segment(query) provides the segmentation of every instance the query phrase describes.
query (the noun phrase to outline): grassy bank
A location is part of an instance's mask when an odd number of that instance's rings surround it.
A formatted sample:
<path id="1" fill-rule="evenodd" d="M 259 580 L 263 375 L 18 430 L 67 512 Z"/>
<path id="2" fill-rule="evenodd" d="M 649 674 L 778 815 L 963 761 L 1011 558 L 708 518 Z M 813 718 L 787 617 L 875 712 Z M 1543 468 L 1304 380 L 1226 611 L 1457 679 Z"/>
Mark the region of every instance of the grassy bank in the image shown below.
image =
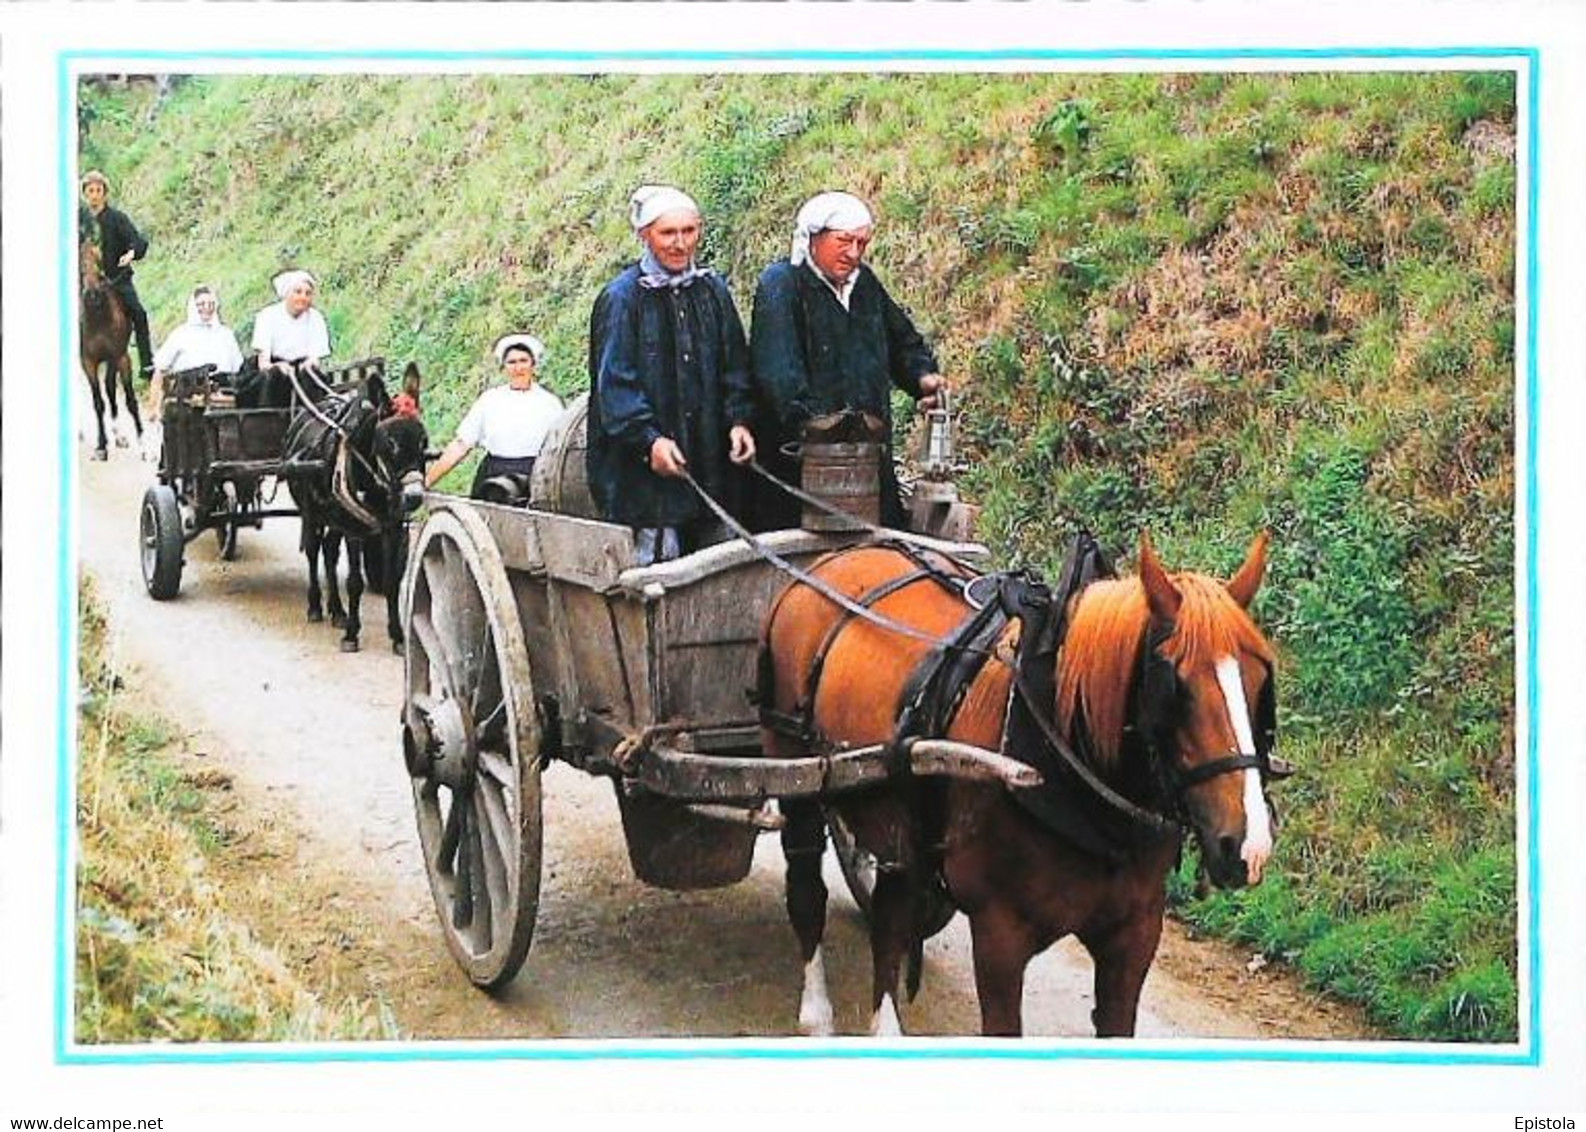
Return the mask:
<path id="1" fill-rule="evenodd" d="M 1512 77 L 1485 73 L 1307 74 L 234 77 L 189 80 L 158 104 L 142 89 L 87 94 L 83 161 L 107 169 L 120 201 L 155 239 L 139 281 L 160 333 L 174 325 L 193 281 L 216 282 L 244 339 L 276 268 L 297 263 L 318 271 L 338 354 L 418 359 L 431 379 L 425 417 L 442 439 L 493 373 L 487 347 L 502 329 L 527 327 L 550 344 L 545 380 L 563 395 L 583 389 L 587 314 L 600 285 L 634 254 L 625 197 L 641 181 L 677 181 L 706 207 L 708 261 L 725 272 L 746 316 L 759 268 L 785 251 L 794 210 L 813 190 L 840 185 L 868 196 L 882 218 L 872 262 L 928 333 L 959 389 L 967 494 L 984 507 L 982 534 L 1006 563 L 1054 568 L 1073 529 L 1088 525 L 1127 565 L 1146 527 L 1171 564 L 1231 570 L 1257 528 L 1270 528 L 1275 552 L 1256 612 L 1280 647 L 1282 748 L 1302 773 L 1280 790 L 1283 823 L 1275 876 L 1255 892 L 1197 900 L 1183 884 L 1177 915 L 1256 946 L 1405 1036 L 1500 1041 L 1516 1037 L 1514 446 L 1515 103 Z"/>
<path id="2" fill-rule="evenodd" d="M 81 603 L 83 704 L 79 712 L 78 785 L 79 852 L 75 991 L 75 1038 L 83 1043 L 372 1039 L 398 1036 L 383 1003 L 314 986 L 260 938 L 223 898 L 215 871 L 219 857 L 238 851 L 214 797 L 227 783 L 221 771 L 184 769 L 171 756 L 172 731 L 164 722 L 135 714 L 126 706 L 112 636 L 86 582 Z"/>

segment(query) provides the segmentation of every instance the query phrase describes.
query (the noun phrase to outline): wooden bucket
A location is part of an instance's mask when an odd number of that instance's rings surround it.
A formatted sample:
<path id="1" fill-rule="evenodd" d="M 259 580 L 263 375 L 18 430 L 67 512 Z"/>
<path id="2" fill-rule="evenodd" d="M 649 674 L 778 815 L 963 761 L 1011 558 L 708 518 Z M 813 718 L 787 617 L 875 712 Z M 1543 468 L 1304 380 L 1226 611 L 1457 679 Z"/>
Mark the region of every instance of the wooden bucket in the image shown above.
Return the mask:
<path id="1" fill-rule="evenodd" d="M 728 886 L 742 880 L 750 870 L 758 831 L 752 827 L 702 816 L 675 799 L 648 793 L 626 793 L 619 782 L 616 789 L 630 862 L 638 879 L 651 886 L 680 891 Z"/>

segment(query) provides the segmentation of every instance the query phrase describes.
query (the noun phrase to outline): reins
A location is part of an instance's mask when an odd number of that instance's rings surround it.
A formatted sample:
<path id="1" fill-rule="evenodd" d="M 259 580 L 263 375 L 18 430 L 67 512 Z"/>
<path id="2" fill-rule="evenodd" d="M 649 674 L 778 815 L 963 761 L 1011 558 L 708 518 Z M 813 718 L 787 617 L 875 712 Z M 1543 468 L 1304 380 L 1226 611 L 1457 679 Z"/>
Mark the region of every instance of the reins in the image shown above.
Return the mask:
<path id="1" fill-rule="evenodd" d="M 959 631 L 948 637 L 938 637 L 887 617 L 837 590 L 826 581 L 787 561 L 741 524 L 684 469 L 680 475 L 717 519 L 764 560 L 799 583 L 808 587 L 850 614 L 894 633 L 929 644 L 939 653 L 987 657 L 994 654 L 989 644 L 972 643 L 971 638 L 985 635 Z M 1022 646 L 1019 661 L 1012 664 L 1013 690 L 1046 746 L 1089 791 L 1110 809 L 1154 834 L 1165 834 L 1184 826 L 1179 817 L 1160 814 L 1134 803 L 1108 785 L 1059 732 L 1040 695 L 1032 688 Z M 1285 777 L 1293 771 L 1284 761 L 1263 753 L 1247 754 L 1236 752 L 1185 772 L 1169 767 L 1178 792 L 1171 802 L 1180 809 L 1182 791 L 1221 775 L 1248 768 L 1259 769 L 1264 780 Z M 850 525 L 852 530 L 868 532 L 892 541 L 924 546 L 924 542 L 864 521 L 786 483 L 753 460 L 749 467 L 781 490 Z M 1002 606 L 1005 620 L 1019 615 L 1002 596 L 1002 589 L 980 602 L 970 592 L 970 585 L 994 576 L 1001 587 L 1008 583 L 1010 575 L 983 575 L 959 586 L 966 603 L 976 611 L 995 600 Z M 1066 576 L 1055 599 L 1060 608 L 1084 585 L 1078 579 Z"/>
<path id="2" fill-rule="evenodd" d="M 771 549 L 740 523 L 684 469 L 679 474 L 713 514 L 735 535 L 750 546 L 757 555 L 794 580 L 808 587 L 854 616 L 894 633 L 938 647 L 951 645 L 949 640 L 902 623 L 861 605 L 820 578 L 796 566 Z M 857 529 L 863 529 L 915 545 L 924 545 L 917 540 L 901 537 L 899 533 L 872 526 L 843 512 L 835 511 L 838 515 L 854 520 Z M 761 469 L 762 475 L 792 491 L 788 485 Z"/>

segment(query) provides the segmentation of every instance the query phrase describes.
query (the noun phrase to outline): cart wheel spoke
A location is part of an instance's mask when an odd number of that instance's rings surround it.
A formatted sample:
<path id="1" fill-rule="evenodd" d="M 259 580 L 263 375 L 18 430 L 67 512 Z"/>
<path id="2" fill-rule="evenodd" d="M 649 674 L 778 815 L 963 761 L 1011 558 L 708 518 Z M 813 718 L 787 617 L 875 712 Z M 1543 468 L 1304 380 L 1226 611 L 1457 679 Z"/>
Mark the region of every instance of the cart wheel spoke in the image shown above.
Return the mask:
<path id="1" fill-rule="evenodd" d="M 415 611 L 410 619 L 411 636 L 418 641 L 420 648 L 429 662 L 431 671 L 440 675 L 443 695 L 450 700 L 459 698 L 456 673 L 445 645 L 430 619 L 426 614 Z"/>
<path id="2" fill-rule="evenodd" d="M 506 709 L 504 700 L 497 702 L 488 715 L 478 720 L 475 725 L 477 740 L 481 745 L 499 746 L 503 743 L 505 736 Z"/>
<path id="3" fill-rule="evenodd" d="M 479 835 L 476 841 L 479 851 L 477 876 L 479 881 L 481 901 L 486 911 L 485 921 L 487 930 L 494 932 L 494 909 L 507 907 L 510 898 L 508 870 L 516 839 L 510 827 L 505 807 L 498 793 L 487 787 L 476 793 L 474 800 L 475 811 L 474 819 Z"/>
<path id="4" fill-rule="evenodd" d="M 440 842 L 435 857 L 435 864 L 438 870 L 445 874 L 454 875 L 459 871 L 457 851 L 463 832 L 465 807 L 459 804 L 458 798 L 452 792 L 450 806 L 446 814 Z"/>
<path id="5" fill-rule="evenodd" d="M 479 802 L 476 794 L 469 801 L 468 835 L 465 844 L 470 862 L 470 886 L 476 941 L 481 950 L 488 950 L 492 943 L 493 909 L 487 874 L 485 840 L 487 835 L 479 811 Z"/>
<path id="6" fill-rule="evenodd" d="M 452 924 L 455 928 L 465 930 L 472 927 L 474 918 L 474 847 L 472 843 L 477 833 L 471 829 L 470 806 L 463 799 L 454 799 L 453 817 L 458 831 L 455 882 L 452 907 Z"/>
<path id="7" fill-rule="evenodd" d="M 509 758 L 496 751 L 480 748 L 478 759 L 478 766 L 482 777 L 497 790 L 511 790 L 514 784 L 514 770 Z"/>
<path id="8" fill-rule="evenodd" d="M 462 645 L 456 626 L 456 609 L 459 601 L 458 592 L 467 585 L 466 575 L 459 580 L 447 563 L 445 556 L 438 551 L 426 555 L 421 566 L 429 597 L 427 604 L 423 606 L 443 638 L 453 645 L 453 651 L 458 651 Z"/>
<path id="9" fill-rule="evenodd" d="M 482 730 L 487 726 L 497 726 L 504 718 L 506 702 L 501 690 L 500 667 L 494 648 L 486 648 L 483 652 L 483 661 L 479 667 L 471 685 L 473 692 L 470 703 L 470 714 L 478 722 L 476 726 Z"/>

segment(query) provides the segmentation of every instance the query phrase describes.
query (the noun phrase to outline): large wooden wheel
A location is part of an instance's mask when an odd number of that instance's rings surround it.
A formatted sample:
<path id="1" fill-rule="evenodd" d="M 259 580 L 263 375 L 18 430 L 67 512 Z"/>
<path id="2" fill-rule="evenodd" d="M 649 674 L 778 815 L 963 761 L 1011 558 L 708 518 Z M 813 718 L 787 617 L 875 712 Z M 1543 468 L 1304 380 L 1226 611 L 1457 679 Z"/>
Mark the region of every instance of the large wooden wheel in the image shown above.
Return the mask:
<path id="1" fill-rule="evenodd" d="M 412 783 L 419 834 L 434 899 L 449 950 L 473 982 L 487 990 L 502 986 L 515 976 L 530 947 L 538 905 L 542 856 L 540 735 L 525 643 L 509 579 L 488 527 L 469 511 L 447 509 L 434 512 L 422 527 L 404 582 L 405 659 L 404 752 Z"/>
<path id="2" fill-rule="evenodd" d="M 830 838 L 839 869 L 850 892 L 861 912 L 868 921 L 876 881 L 877 859 L 860 846 L 834 807 L 827 812 Z M 951 920 L 956 910 L 939 881 L 933 879 L 925 901 L 923 929 L 924 938 L 930 938 L 944 929 Z"/>

